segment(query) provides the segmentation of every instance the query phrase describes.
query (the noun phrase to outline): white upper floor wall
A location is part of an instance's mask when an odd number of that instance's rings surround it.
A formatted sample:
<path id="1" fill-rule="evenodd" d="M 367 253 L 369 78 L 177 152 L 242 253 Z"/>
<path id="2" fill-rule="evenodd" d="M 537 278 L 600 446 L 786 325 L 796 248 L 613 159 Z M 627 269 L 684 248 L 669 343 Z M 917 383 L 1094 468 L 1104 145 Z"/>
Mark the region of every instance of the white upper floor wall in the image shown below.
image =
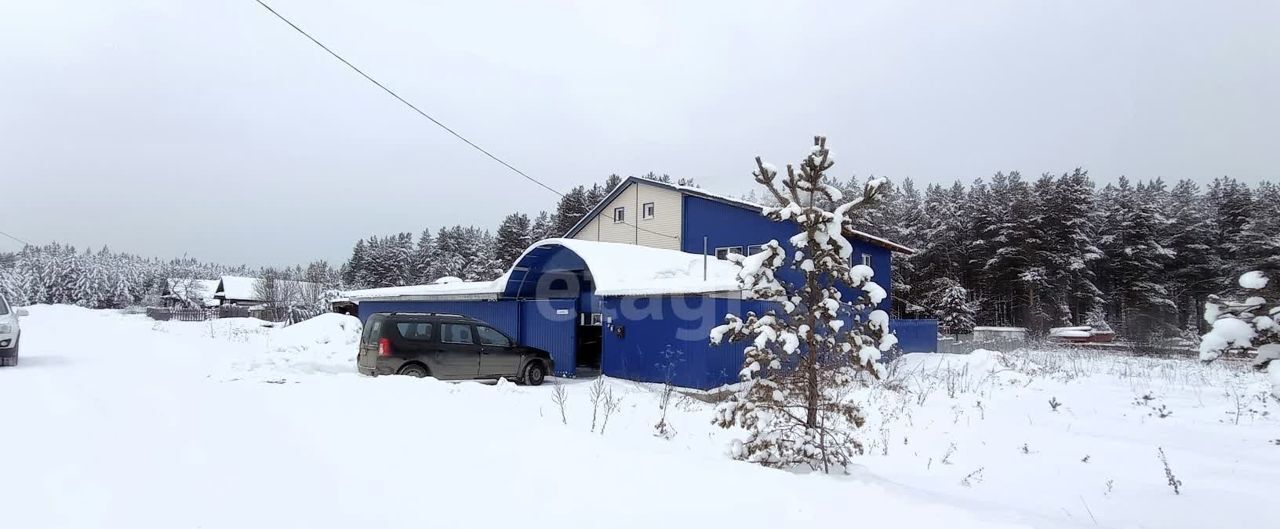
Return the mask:
<path id="1" fill-rule="evenodd" d="M 634 244 L 650 247 L 677 250 L 681 249 L 681 240 L 683 208 L 682 192 L 654 185 L 641 185 L 630 181 L 613 199 L 572 238 L 582 240 Z"/>

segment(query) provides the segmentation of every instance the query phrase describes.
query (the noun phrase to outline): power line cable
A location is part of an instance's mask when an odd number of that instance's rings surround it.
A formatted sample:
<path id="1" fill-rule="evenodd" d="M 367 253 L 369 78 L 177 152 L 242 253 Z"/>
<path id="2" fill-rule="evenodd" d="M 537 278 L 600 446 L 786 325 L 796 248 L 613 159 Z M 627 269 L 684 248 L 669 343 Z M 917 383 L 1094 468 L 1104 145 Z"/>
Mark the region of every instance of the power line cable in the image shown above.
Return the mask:
<path id="1" fill-rule="evenodd" d="M 27 241 L 7 233 L 0 230 L 0 234 L 8 238 L 21 243 L 25 245 L 31 246 L 35 246 L 35 245 Z"/>
<path id="2" fill-rule="evenodd" d="M 381 89 L 419 114 L 473 148 L 526 179 L 562 197 L 564 194 L 520 170 L 486 150 L 420 109 L 378 81 L 313 37 L 297 25 L 285 17 L 261 0 L 255 0 L 260 5 L 328 53 L 341 62 Z"/>
<path id="3" fill-rule="evenodd" d="M 425 112 L 347 60 L 274 9 L 262 0 L 255 0 L 258 4 L 339 61 L 420 115 L 468 145 L 522 177 L 563 198 L 566 195 L 522 171 L 473 142 L 435 118 Z M 622 220 L 621 223 L 652 234 L 677 239 L 678 237 L 653 231 Z"/>

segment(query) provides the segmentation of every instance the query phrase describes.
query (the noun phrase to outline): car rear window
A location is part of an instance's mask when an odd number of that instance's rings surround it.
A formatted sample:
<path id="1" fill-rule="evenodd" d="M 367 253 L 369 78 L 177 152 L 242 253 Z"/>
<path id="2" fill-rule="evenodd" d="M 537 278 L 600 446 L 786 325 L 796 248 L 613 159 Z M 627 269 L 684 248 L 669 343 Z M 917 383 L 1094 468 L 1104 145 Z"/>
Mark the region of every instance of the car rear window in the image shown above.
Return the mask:
<path id="1" fill-rule="evenodd" d="M 447 343 L 464 344 L 475 344 L 472 328 L 469 324 L 460 324 L 446 323 L 441 326 L 442 329 L 441 340 Z"/>
<path id="2" fill-rule="evenodd" d="M 368 320 L 364 329 L 363 342 L 369 344 L 377 343 L 377 339 L 381 337 L 381 332 L 383 321 L 385 320 L 385 316 L 379 315 L 373 315 Z"/>
<path id="3" fill-rule="evenodd" d="M 430 341 L 433 336 L 433 324 L 426 322 L 400 322 L 396 324 L 399 332 L 402 337 L 409 340 L 422 341 Z"/>

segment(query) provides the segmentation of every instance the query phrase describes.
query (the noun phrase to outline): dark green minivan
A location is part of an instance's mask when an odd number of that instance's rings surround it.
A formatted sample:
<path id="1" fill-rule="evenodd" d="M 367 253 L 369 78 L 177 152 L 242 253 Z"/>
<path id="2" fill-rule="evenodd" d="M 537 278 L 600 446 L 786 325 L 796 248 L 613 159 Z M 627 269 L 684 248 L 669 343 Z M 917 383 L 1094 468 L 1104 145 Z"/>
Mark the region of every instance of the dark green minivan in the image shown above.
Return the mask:
<path id="1" fill-rule="evenodd" d="M 549 353 L 540 349 L 520 345 L 504 333 L 485 322 L 460 315 L 432 313 L 374 313 L 365 322 L 357 359 L 359 372 L 368 376 L 388 375 L 429 376 L 444 380 L 496 379 L 505 378 L 524 384 L 540 385 L 553 370 L 554 364 Z"/>

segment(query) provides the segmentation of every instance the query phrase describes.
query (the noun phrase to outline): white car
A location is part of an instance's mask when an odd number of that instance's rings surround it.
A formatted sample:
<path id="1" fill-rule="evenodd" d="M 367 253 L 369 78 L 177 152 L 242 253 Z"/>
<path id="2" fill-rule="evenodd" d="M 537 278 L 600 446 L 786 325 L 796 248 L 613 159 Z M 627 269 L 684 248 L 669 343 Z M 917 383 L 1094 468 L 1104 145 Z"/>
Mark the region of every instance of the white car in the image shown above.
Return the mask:
<path id="1" fill-rule="evenodd" d="M 0 296 L 0 366 L 15 366 L 18 362 L 20 330 L 19 323 L 19 317 L 29 315 L 25 309 L 12 307 L 3 296 Z"/>

